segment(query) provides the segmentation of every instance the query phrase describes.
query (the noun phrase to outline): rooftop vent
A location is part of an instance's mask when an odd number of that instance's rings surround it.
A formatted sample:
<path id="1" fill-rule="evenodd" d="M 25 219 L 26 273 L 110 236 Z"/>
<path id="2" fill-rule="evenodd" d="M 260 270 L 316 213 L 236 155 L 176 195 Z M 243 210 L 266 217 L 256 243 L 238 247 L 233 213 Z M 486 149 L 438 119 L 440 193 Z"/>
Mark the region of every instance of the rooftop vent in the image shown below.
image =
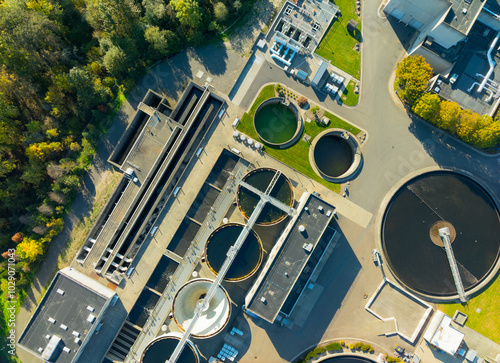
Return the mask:
<path id="1" fill-rule="evenodd" d="M 64 295 L 64 290 L 58 289 L 57 289 L 57 293 L 61 295 Z"/>
<path id="2" fill-rule="evenodd" d="M 463 8 L 462 12 L 463 14 L 467 14 L 467 8 Z"/>
<path id="3" fill-rule="evenodd" d="M 78 344 L 81 342 L 81 339 L 77 337 L 77 338 L 74 339 L 74 341 L 77 345 Z"/>
<path id="4" fill-rule="evenodd" d="M 90 314 L 89 315 L 87 319 L 88 322 L 92 323 L 94 322 L 96 317 L 94 316 L 96 315 Z"/>
<path id="5" fill-rule="evenodd" d="M 48 333 L 45 337 L 46 339 L 50 339 L 51 337 L 50 333 L 49 335 Z"/>
<path id="6" fill-rule="evenodd" d="M 76 332 L 78 331 L 73 331 L 72 334 L 73 336 L 78 337 L 79 337 L 80 333 Z"/>
<path id="7" fill-rule="evenodd" d="M 55 319 L 54 319 L 51 317 L 49 317 L 48 320 L 49 322 L 54 323 L 55 323 Z"/>
<path id="8" fill-rule="evenodd" d="M 91 306 L 87 306 L 87 310 L 91 312 L 93 312 L 95 309 Z"/>
<path id="9" fill-rule="evenodd" d="M 60 326 L 61 329 L 65 330 L 69 329 L 68 328 L 66 325 L 62 324 Z"/>
<path id="10" fill-rule="evenodd" d="M 323 207 L 322 206 L 318 206 L 318 209 L 319 211 L 323 211 Z"/>
<path id="11" fill-rule="evenodd" d="M 313 244 L 311 243 L 304 243 L 303 247 L 305 251 L 310 252 L 312 251 Z"/>
<path id="12" fill-rule="evenodd" d="M 262 303 L 266 304 L 267 301 L 265 297 L 261 297 L 260 300 Z"/>
<path id="13" fill-rule="evenodd" d="M 38 350 L 38 352 L 42 353 L 44 349 L 45 348 L 39 347 Z"/>
<path id="14" fill-rule="evenodd" d="M 64 347 L 63 349 L 66 353 L 70 353 L 71 351 L 72 350 L 67 347 Z"/>
<path id="15" fill-rule="evenodd" d="M 299 225 L 298 229 L 299 229 L 300 232 L 304 232 L 305 230 L 305 226 L 303 225 Z"/>

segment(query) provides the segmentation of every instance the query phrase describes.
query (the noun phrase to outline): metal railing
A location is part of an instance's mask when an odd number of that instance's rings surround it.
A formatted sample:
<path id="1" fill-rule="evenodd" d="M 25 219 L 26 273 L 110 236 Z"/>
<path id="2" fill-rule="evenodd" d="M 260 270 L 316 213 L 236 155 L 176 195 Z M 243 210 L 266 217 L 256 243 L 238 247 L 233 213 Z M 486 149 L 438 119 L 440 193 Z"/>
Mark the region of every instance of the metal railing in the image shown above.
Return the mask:
<path id="1" fill-rule="evenodd" d="M 467 300 L 460 275 L 458 269 L 455 257 L 451 246 L 451 242 L 449 236 L 450 233 L 448 228 L 447 227 L 439 229 L 439 235 L 442 239 L 447 256 L 450 266 L 452 274 L 457 290 L 457 292 L 462 302 L 466 302 Z"/>

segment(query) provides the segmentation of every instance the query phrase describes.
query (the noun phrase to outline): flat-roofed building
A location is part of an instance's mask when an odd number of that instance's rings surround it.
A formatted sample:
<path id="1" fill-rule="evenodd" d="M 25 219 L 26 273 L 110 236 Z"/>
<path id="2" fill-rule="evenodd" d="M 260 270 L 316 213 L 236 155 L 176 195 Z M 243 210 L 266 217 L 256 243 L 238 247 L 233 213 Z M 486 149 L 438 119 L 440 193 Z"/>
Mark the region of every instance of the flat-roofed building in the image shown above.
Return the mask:
<path id="1" fill-rule="evenodd" d="M 424 335 L 424 339 L 432 345 L 455 357 L 464 340 L 464 334 L 451 325 L 452 318 L 437 310 Z"/>
<path id="2" fill-rule="evenodd" d="M 316 193 L 304 193 L 300 199 L 296 214 L 285 229 L 270 253 L 267 262 L 245 299 L 246 309 L 249 313 L 254 314 L 270 323 L 274 322 L 280 313 L 284 316 L 289 316 L 292 312 L 300 298 L 304 289 L 308 286 L 309 280 L 335 234 L 335 230 L 329 227 L 334 214 L 335 207 L 321 199 Z"/>
<path id="3" fill-rule="evenodd" d="M 102 328 L 102 320 L 109 306 L 116 304 L 117 296 L 114 291 L 102 285 L 96 281 L 70 267 L 59 271 L 54 278 L 19 339 L 19 345 L 40 359 L 49 362 L 63 363 L 76 361 L 81 357 L 83 352 L 94 333 Z M 102 350 L 102 355 L 96 359 L 100 361 L 106 350 L 109 343 L 103 342 L 105 346 Z M 97 339 L 92 345 L 92 350 L 99 351 Z"/>

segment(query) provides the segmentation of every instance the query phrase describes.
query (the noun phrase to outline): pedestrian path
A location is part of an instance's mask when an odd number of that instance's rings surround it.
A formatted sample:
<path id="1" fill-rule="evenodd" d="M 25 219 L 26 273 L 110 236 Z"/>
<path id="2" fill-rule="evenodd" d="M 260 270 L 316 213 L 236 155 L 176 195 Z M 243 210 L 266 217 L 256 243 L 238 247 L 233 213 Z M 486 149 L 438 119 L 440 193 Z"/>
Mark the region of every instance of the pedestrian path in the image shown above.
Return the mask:
<path id="1" fill-rule="evenodd" d="M 236 82 L 229 94 L 229 98 L 234 104 L 239 106 L 242 100 L 246 94 L 250 87 L 263 64 L 263 58 L 253 53 L 249 60 Z"/>

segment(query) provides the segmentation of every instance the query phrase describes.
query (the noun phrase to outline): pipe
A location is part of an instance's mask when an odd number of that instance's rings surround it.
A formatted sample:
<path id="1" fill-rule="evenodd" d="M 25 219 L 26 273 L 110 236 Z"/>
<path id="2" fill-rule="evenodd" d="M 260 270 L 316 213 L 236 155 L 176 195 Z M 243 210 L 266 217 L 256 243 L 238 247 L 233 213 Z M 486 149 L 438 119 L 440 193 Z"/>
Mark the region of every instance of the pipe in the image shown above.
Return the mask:
<path id="1" fill-rule="evenodd" d="M 486 88 L 485 87 L 485 91 L 489 93 L 489 97 L 484 101 L 488 103 L 493 97 L 493 93 L 490 89 Z"/>
<path id="2" fill-rule="evenodd" d="M 475 85 L 479 85 L 477 86 L 481 85 L 477 82 L 474 82 L 472 85 L 467 91 L 469 93 L 471 92 Z"/>
<path id="3" fill-rule="evenodd" d="M 478 92 L 482 91 L 485 85 L 487 80 L 490 77 L 494 70 L 496 63 L 493 59 L 491 54 L 497 42 L 500 37 L 500 30 L 491 44 L 487 54 L 488 62 L 490 66 L 490 68 L 488 72 L 478 88 Z"/>
<path id="4" fill-rule="evenodd" d="M 500 20 L 500 16 L 489 9 L 485 7 L 483 7 L 483 11 L 484 10 L 489 13 L 495 18 L 498 20 Z"/>

